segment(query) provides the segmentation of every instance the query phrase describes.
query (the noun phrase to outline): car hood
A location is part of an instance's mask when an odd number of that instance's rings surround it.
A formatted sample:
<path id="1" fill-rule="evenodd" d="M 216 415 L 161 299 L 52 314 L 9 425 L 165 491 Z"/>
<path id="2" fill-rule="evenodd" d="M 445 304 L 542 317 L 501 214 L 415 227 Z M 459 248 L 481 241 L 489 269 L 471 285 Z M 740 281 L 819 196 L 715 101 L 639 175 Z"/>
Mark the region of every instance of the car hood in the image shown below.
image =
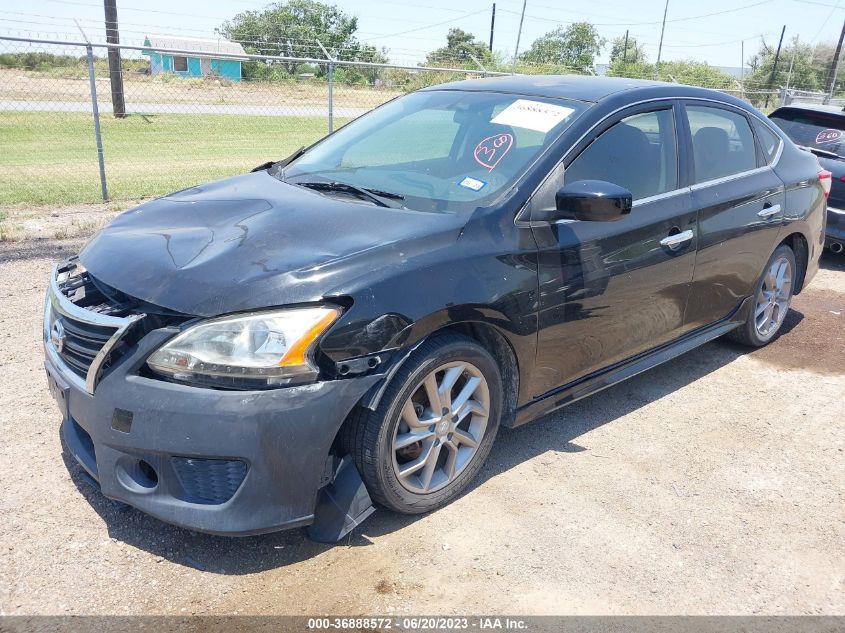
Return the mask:
<path id="1" fill-rule="evenodd" d="M 385 275 L 397 267 L 412 265 L 414 256 L 454 244 L 466 219 L 455 215 L 387 208 L 325 196 L 308 189 L 284 183 L 262 171 L 191 188 L 141 205 L 118 216 L 86 245 L 80 254 L 81 263 L 100 281 L 138 299 L 185 314 L 210 316 L 237 311 L 313 301 L 352 293 L 375 275 Z"/>

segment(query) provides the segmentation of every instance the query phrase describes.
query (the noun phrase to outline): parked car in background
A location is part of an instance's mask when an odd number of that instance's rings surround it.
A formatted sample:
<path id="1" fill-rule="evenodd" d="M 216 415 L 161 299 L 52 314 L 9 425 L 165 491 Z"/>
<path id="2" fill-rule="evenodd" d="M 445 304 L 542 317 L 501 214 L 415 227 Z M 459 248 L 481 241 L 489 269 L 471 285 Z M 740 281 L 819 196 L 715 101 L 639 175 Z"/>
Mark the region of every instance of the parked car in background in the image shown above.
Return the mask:
<path id="1" fill-rule="evenodd" d="M 59 265 L 50 278 L 44 317 L 47 380 L 62 413 L 67 448 L 106 494 L 171 523 L 210 533 L 251 534 L 311 524 L 352 490 L 344 530 L 368 513 L 362 490 L 383 506 L 409 515 L 436 509 L 457 497 L 480 470 L 500 427 L 524 424 L 725 334 L 754 347 L 776 338 L 791 301 L 817 272 L 830 175 L 755 109 L 725 94 L 687 86 L 613 78 L 517 76 L 458 82 L 425 89 L 391 101 L 291 157 L 239 176 L 186 189 L 126 211 L 89 241 L 79 255 Z"/>
<path id="2" fill-rule="evenodd" d="M 776 109 L 769 117 L 793 142 L 817 155 L 821 166 L 832 173 L 832 180 L 827 217 L 826 234 L 826 245 L 833 253 L 842 253 L 845 248 L 845 109 L 835 106 L 796 103 Z"/>

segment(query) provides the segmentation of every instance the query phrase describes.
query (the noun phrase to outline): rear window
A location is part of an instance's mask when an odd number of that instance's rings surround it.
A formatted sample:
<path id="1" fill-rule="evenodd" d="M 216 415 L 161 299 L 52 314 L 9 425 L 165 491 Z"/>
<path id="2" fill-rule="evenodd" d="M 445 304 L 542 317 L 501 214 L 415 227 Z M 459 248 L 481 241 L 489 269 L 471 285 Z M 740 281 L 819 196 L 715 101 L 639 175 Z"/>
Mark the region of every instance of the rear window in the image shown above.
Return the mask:
<path id="1" fill-rule="evenodd" d="M 842 155 L 845 151 L 845 117 L 831 113 L 786 109 L 776 110 L 769 118 L 782 129 L 792 141 L 799 145 L 827 151 Z"/>

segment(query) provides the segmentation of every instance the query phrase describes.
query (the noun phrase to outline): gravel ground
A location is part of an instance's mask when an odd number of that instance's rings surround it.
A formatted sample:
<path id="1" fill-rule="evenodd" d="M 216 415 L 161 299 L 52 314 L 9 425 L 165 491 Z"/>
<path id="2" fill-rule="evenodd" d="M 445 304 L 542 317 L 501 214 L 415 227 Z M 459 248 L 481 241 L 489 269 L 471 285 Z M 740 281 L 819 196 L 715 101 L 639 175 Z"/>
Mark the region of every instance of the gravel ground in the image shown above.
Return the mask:
<path id="1" fill-rule="evenodd" d="M 0 614 L 312 614 L 316 613 L 725 614 L 845 614 L 845 516 L 843 462 L 845 443 L 845 258 L 827 255 L 812 287 L 795 300 L 785 335 L 768 348 L 752 353 L 720 340 L 524 428 L 500 434 L 486 467 L 469 492 L 447 508 L 422 517 L 402 517 L 380 510 L 343 544 L 332 547 L 310 543 L 300 530 L 238 540 L 200 535 L 166 525 L 102 497 L 61 450 L 58 413 L 46 390 L 40 343 L 41 309 L 50 262 L 79 247 L 78 241 L 32 240 L 0 244 L 0 420 L 3 493 L 0 508 Z"/>

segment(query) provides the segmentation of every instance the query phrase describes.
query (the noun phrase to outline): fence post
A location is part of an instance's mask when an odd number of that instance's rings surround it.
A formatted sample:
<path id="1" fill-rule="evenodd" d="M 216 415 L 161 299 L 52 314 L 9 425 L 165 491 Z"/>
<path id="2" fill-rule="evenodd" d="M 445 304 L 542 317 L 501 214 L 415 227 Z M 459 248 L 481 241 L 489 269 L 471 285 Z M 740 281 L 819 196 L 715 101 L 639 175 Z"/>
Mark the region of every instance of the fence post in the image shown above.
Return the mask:
<path id="1" fill-rule="evenodd" d="M 316 41 L 325 56 L 328 60 L 327 69 L 328 91 L 328 131 L 330 135 L 333 131 L 333 72 L 334 66 L 333 64 L 334 58 L 322 44 L 318 38 Z"/>
<path id="2" fill-rule="evenodd" d="M 86 50 L 89 80 L 95 136 L 98 158 L 100 180 L 102 197 L 104 202 L 108 201 L 108 195 L 100 124 L 97 96 L 93 52 L 91 43 L 86 45 Z"/>
<path id="3" fill-rule="evenodd" d="M 328 130 L 329 134 L 333 133 L 333 64 L 329 61 L 328 68 Z"/>

